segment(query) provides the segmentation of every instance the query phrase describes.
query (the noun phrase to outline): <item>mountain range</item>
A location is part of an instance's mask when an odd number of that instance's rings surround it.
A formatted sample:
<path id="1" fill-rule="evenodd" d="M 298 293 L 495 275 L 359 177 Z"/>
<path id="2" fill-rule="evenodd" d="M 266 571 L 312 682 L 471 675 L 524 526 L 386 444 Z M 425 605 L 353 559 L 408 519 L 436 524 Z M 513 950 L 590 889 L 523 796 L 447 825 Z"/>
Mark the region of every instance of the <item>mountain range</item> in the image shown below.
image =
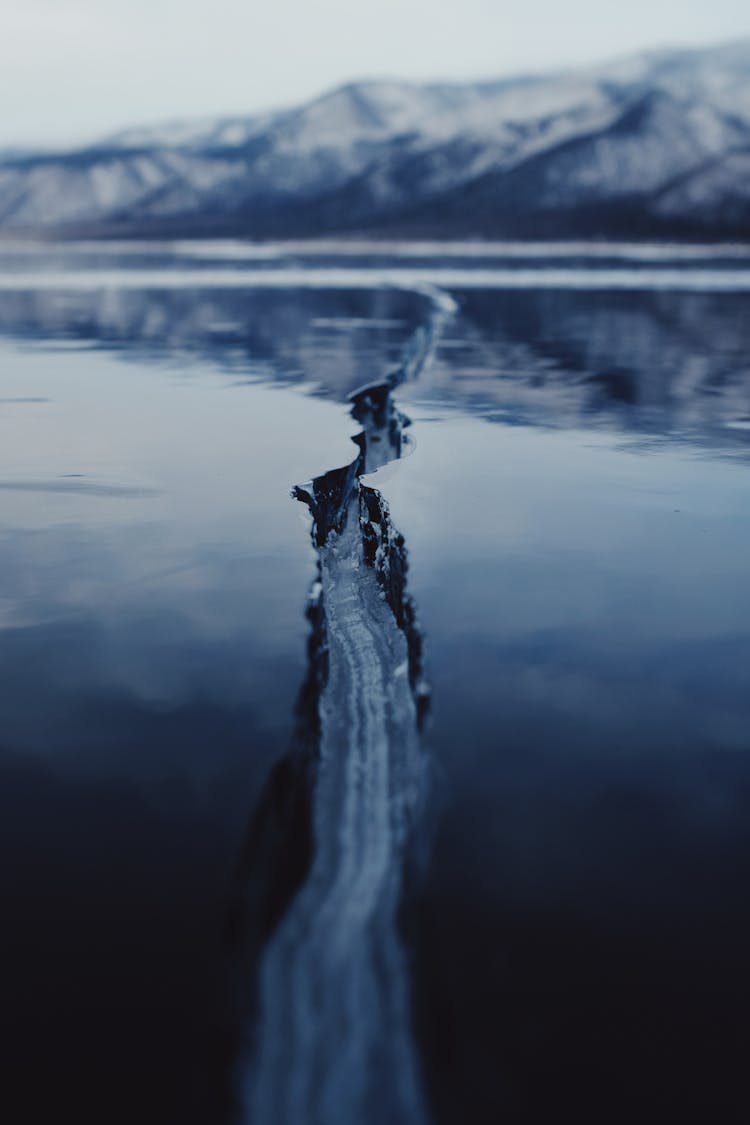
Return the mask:
<path id="1" fill-rule="evenodd" d="M 273 238 L 357 234 L 420 237 L 564 238 L 571 237 L 750 239 L 750 40 L 713 48 L 648 52 L 587 69 L 464 84 L 366 81 L 347 84 L 301 106 L 262 114 L 127 130 L 75 151 L 47 153 L 0 152 L 0 231 L 65 236 L 157 236 L 224 235 Z"/>

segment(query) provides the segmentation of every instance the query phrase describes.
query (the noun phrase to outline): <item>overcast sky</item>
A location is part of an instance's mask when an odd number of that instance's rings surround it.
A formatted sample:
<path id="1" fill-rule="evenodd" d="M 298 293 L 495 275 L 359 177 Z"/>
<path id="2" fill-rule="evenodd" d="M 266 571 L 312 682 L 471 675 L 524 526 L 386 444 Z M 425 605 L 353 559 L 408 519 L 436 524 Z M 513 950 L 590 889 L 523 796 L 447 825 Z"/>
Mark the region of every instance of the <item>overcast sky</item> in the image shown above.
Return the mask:
<path id="1" fill-rule="evenodd" d="M 605 59 L 640 47 L 708 43 L 750 35 L 749 0 L 456 0 L 144 0 L 0 0 L 0 144 L 63 144 L 89 139 L 121 126 L 194 116 L 247 112 L 304 99 L 342 81 L 357 77 L 456 78 L 486 77 Z"/>

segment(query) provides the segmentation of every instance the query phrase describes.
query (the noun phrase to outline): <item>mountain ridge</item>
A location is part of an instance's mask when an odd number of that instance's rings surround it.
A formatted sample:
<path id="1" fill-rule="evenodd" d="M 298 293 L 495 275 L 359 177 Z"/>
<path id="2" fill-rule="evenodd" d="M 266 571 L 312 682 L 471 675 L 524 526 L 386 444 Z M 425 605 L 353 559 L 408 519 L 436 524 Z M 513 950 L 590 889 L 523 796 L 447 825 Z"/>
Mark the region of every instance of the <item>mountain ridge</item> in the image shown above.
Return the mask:
<path id="1" fill-rule="evenodd" d="M 493 237 L 652 237 L 733 238 L 750 236 L 750 39 L 714 48 L 649 51 L 598 67 L 469 83 L 416 83 L 382 79 L 347 83 L 298 106 L 271 112 L 123 130 L 71 152 L 0 155 L 0 231 L 58 236 L 219 234 L 261 237 L 367 234 Z"/>

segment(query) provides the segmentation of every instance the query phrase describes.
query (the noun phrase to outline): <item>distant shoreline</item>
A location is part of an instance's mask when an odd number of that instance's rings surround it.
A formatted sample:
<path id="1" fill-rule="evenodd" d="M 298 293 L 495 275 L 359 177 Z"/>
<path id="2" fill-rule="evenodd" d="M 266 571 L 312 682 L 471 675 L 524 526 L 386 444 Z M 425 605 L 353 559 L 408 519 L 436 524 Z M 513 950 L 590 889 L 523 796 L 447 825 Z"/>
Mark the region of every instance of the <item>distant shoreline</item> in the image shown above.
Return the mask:
<path id="1" fill-rule="evenodd" d="M 315 259 L 320 257 L 361 258 L 435 259 L 514 260 L 520 261 L 581 259 L 595 261 L 617 260 L 656 264 L 692 262 L 736 261 L 740 265 L 750 264 L 750 241 L 715 241 L 644 240 L 566 239 L 543 241 L 476 239 L 422 239 L 364 238 L 358 235 L 311 239 L 270 239 L 192 237 L 67 237 L 3 232 L 0 238 L 0 252 L 19 252 L 31 255 L 49 253 L 52 249 L 106 253 L 137 254 L 161 249 L 189 257 L 223 259 L 229 261 L 278 259 L 293 256 Z"/>

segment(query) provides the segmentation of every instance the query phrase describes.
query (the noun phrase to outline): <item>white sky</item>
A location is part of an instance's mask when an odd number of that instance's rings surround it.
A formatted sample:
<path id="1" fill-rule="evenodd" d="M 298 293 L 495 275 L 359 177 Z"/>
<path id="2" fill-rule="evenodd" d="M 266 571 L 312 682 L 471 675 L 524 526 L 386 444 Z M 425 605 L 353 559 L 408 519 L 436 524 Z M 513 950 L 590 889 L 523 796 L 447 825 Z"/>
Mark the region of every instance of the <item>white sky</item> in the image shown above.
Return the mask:
<path id="1" fill-rule="evenodd" d="M 123 126 L 186 117 L 246 112 L 301 100 L 349 78 L 392 76 L 418 79 L 487 77 L 604 59 L 644 47 L 709 43 L 750 35 L 749 0 L 480 0 L 252 0 L 0 0 L 0 144 L 62 144 L 89 139 Z"/>

